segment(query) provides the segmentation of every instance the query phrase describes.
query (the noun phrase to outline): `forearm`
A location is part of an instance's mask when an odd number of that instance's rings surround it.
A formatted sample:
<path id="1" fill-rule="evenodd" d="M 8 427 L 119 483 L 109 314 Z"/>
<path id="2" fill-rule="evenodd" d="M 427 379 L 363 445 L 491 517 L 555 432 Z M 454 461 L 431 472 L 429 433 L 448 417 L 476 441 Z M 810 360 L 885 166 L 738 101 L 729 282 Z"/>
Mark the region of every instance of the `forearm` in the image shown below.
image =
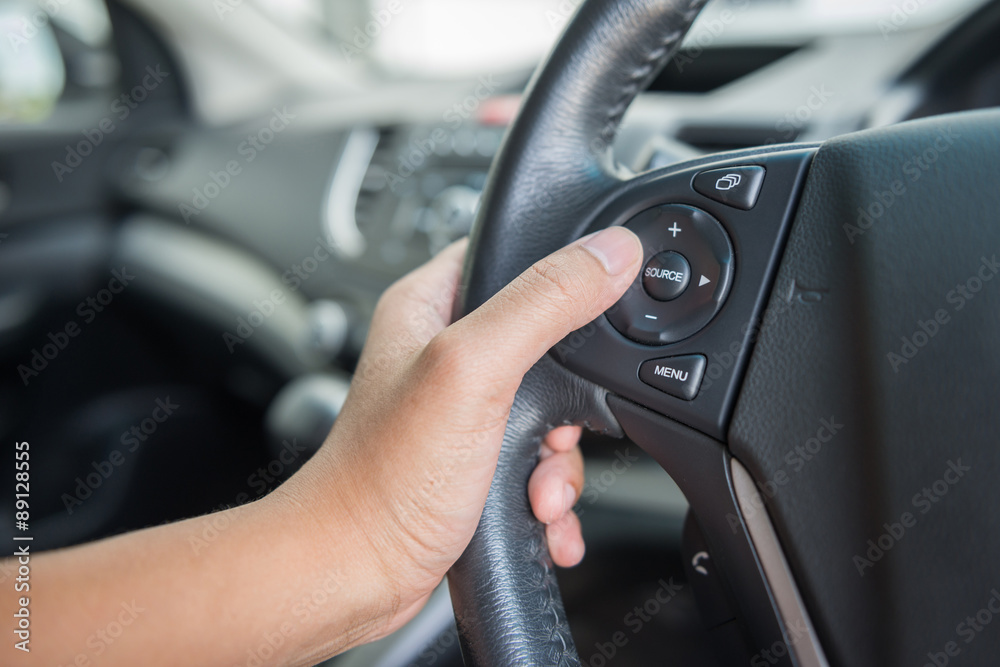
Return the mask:
<path id="1" fill-rule="evenodd" d="M 619 299 L 640 269 L 643 252 L 638 238 L 617 226 L 576 243 L 543 260 L 470 315 L 448 326 L 464 248 L 458 243 L 387 290 L 380 301 L 348 400 L 327 443 L 290 481 L 263 500 L 245 507 L 33 558 L 31 576 L 31 655 L 17 652 L 11 634 L 0 650 L 0 663 L 59 665 L 305 665 L 396 629 L 420 608 L 473 538 L 488 493 L 512 400 L 525 373 L 552 346 L 602 313 Z M 570 565 L 578 561 L 584 549 L 572 508 L 584 479 L 573 431 L 569 443 L 547 438 L 539 477 L 528 488 L 533 511 L 548 523 L 555 556 Z M 0 614 L 12 621 L 19 595 L 11 583 L 0 591 Z"/>
<path id="2" fill-rule="evenodd" d="M 87 665 L 185 664 L 190 665 L 307 664 L 380 633 L 388 618 L 385 578 L 367 551 L 365 540 L 334 509 L 317 513 L 298 506 L 290 494 L 281 490 L 257 503 L 84 546 L 38 555 L 32 559 L 30 655 L 14 648 L 9 637 L 0 651 L 2 664 Z M 3 594 L 5 618 L 12 618 L 19 595 L 10 586 Z"/>

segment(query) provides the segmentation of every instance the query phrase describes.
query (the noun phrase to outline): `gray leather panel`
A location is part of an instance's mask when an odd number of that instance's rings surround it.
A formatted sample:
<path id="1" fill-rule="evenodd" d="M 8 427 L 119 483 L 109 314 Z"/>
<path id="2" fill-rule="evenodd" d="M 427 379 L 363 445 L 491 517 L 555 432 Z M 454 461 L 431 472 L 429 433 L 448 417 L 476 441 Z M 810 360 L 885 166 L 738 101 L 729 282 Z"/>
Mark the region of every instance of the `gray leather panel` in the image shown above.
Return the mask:
<path id="1" fill-rule="evenodd" d="M 995 110 L 933 119 L 841 137 L 824 145 L 816 156 L 730 432 L 730 447 L 760 484 L 810 613 L 832 663 L 847 665 L 924 665 L 932 654 L 953 664 L 994 664 L 1000 652 L 1000 634 L 995 623 L 979 633 L 968 619 L 991 605 L 1000 612 L 1000 415 L 997 386 L 1000 373 L 1000 117 Z"/>

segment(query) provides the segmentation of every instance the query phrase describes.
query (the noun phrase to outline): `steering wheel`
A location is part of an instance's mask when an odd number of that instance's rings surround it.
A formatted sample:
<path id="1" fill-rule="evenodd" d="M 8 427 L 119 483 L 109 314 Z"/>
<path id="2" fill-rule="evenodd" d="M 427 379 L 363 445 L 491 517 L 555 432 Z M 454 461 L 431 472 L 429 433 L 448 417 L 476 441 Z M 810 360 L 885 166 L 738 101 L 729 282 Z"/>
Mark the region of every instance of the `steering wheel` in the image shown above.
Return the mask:
<path id="1" fill-rule="evenodd" d="M 753 665 L 892 664 L 990 664 L 1000 652 L 1000 632 L 988 624 L 1000 610 L 999 413 L 995 389 L 1000 372 L 1000 220 L 1000 114 L 992 110 L 939 117 L 839 137 L 820 145 L 784 145 L 716 155 L 631 176 L 612 162 L 611 145 L 626 108 L 676 52 L 705 0 L 586 0 L 539 71 L 493 166 L 475 227 L 457 316 L 477 308 L 532 263 L 582 235 L 612 225 L 626 225 L 643 239 L 647 263 L 630 292 L 607 314 L 563 341 L 526 375 L 511 414 L 493 484 L 478 530 L 448 579 L 467 666 L 580 665 L 541 528 L 531 514 L 525 488 L 546 431 L 569 422 L 634 441 L 660 463 L 686 494 L 705 563 L 692 578 L 703 618 L 727 654 Z"/>

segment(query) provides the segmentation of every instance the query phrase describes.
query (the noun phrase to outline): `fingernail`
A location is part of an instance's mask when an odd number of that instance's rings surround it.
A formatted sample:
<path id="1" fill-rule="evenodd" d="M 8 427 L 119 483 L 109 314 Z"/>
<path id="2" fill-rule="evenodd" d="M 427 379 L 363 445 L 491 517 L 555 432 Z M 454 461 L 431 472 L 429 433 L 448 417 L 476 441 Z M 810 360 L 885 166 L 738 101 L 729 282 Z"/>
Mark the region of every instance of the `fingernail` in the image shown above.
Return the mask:
<path id="1" fill-rule="evenodd" d="M 609 275 L 616 276 L 621 274 L 634 265 L 637 257 L 642 251 L 641 245 L 635 235 L 628 230 L 616 226 L 601 231 L 582 239 L 582 246 L 602 263 Z"/>
<path id="2" fill-rule="evenodd" d="M 574 563 L 570 567 L 574 567 L 582 561 L 585 555 L 586 549 L 585 543 L 581 539 L 573 545 L 571 553 L 572 554 L 571 559 Z"/>
<path id="3" fill-rule="evenodd" d="M 563 509 L 560 517 L 563 516 L 572 509 L 576 499 L 576 492 L 574 487 L 567 483 L 564 487 Z"/>

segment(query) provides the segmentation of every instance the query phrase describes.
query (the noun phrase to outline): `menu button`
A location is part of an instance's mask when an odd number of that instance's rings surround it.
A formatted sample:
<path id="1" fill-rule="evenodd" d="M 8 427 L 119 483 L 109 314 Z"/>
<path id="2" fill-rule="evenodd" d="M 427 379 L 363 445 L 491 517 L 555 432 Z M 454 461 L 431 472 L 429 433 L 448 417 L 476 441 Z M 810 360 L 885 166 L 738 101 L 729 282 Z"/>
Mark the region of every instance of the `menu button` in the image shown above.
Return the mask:
<path id="1" fill-rule="evenodd" d="M 707 363 L 706 357 L 699 355 L 688 355 L 648 361 L 642 364 L 639 370 L 639 378 L 645 383 L 667 394 L 689 401 L 694 399 L 697 395 L 704 376 Z"/>

